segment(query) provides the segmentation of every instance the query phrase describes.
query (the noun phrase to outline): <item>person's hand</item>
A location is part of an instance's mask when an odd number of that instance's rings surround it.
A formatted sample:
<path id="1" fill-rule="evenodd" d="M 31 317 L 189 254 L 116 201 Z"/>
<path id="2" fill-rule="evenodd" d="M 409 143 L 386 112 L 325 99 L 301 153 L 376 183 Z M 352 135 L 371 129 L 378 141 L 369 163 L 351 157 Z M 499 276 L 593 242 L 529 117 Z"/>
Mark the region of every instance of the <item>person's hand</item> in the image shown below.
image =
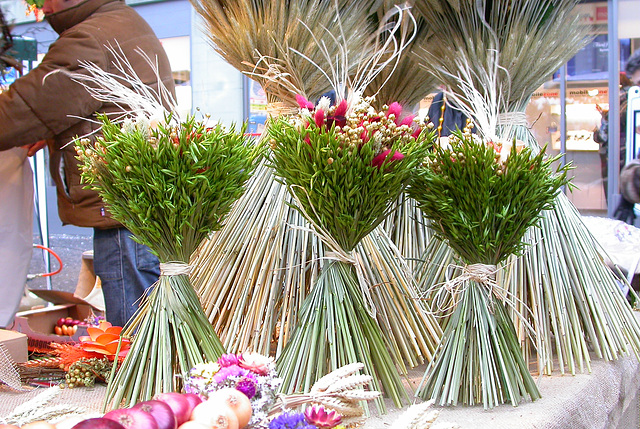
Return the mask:
<path id="1" fill-rule="evenodd" d="M 28 151 L 28 156 L 30 157 L 36 154 L 36 152 L 48 145 L 46 144 L 49 142 L 46 140 L 41 140 L 34 143 L 28 145 L 22 146 L 29 150 Z"/>

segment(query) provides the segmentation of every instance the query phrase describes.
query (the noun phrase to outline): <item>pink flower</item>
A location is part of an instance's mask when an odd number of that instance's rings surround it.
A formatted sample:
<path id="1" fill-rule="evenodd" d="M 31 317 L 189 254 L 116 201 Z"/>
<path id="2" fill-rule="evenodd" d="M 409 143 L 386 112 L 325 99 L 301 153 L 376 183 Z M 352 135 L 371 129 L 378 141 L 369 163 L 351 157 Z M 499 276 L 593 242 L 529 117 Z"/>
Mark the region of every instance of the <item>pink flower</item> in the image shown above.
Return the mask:
<path id="1" fill-rule="evenodd" d="M 313 103 L 309 102 L 305 97 L 299 94 L 296 94 L 296 100 L 301 108 L 306 109 L 312 110 L 315 108 L 314 107 Z"/>
<path id="2" fill-rule="evenodd" d="M 400 123 L 400 115 L 402 111 L 402 106 L 397 102 L 393 102 L 389 107 L 387 113 L 387 117 L 388 117 L 392 114 L 396 115 L 395 116 L 395 121 L 398 126 Z"/>
<path id="3" fill-rule="evenodd" d="M 227 379 L 231 377 L 238 378 L 247 377 L 252 378 L 249 370 L 236 365 L 231 365 L 233 366 L 224 367 L 219 370 L 212 378 L 213 381 L 219 384 L 224 383 Z"/>
<path id="4" fill-rule="evenodd" d="M 334 116 L 338 117 L 343 116 L 345 116 L 348 108 L 347 102 L 344 98 L 338 105 L 334 113 Z"/>
<path id="5" fill-rule="evenodd" d="M 234 365 L 238 365 L 239 358 L 238 355 L 234 354 L 224 354 L 217 360 L 218 364 L 222 367 L 228 367 Z"/>
<path id="6" fill-rule="evenodd" d="M 371 165 L 380 168 L 383 164 L 388 163 L 394 162 L 394 161 L 403 159 L 404 155 L 400 152 L 396 151 L 389 157 L 391 150 L 385 150 L 373 158 Z"/>
<path id="7" fill-rule="evenodd" d="M 404 125 L 411 126 L 415 117 L 415 115 L 408 115 L 410 116 L 406 116 L 404 119 L 403 118 L 399 125 L 401 126 Z M 396 123 L 398 122 L 396 119 Z"/>
<path id="8" fill-rule="evenodd" d="M 259 375 L 267 375 L 273 362 L 272 358 L 253 352 L 246 352 L 241 354 L 239 362 L 239 366 L 246 369 L 251 371 Z"/>
<path id="9" fill-rule="evenodd" d="M 316 126 L 321 127 L 323 124 L 324 126 L 324 111 L 321 109 L 317 109 L 314 115 L 314 119 Z"/>
<path id="10" fill-rule="evenodd" d="M 328 411 L 323 407 L 314 405 L 305 409 L 304 414 L 307 422 L 319 428 L 332 428 L 338 425 L 342 420 L 342 416 L 335 411 L 334 410 Z"/>

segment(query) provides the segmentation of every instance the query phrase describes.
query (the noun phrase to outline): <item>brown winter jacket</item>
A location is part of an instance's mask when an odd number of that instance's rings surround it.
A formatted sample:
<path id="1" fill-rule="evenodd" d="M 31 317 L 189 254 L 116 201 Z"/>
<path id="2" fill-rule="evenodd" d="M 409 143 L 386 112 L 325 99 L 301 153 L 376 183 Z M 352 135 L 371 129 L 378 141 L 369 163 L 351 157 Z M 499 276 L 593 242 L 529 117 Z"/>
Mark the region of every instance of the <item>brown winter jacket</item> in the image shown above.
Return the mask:
<path id="1" fill-rule="evenodd" d="M 87 135 L 99 127 L 95 122 L 95 113 L 121 112 L 115 105 L 102 103 L 92 98 L 82 86 L 61 73 L 50 75 L 43 81 L 44 76 L 50 72 L 62 68 L 75 72 L 86 73 L 78 64 L 78 60 L 88 61 L 111 73 L 119 73 L 112 64 L 113 56 L 107 49 L 106 45 L 115 46 L 116 42 L 142 81 L 157 89 L 157 78 L 142 56 L 134 51 L 139 48 L 153 59 L 157 58 L 160 76 L 165 86 L 174 94 L 175 90 L 169 62 L 162 46 L 150 27 L 135 11 L 120 0 L 88 0 L 70 8 L 47 16 L 50 25 L 60 36 L 51 46 L 40 64 L 23 77 L 14 82 L 8 90 L 0 95 L 0 151 L 46 139 L 52 139 L 50 146 L 50 170 L 57 189 L 59 216 L 63 223 L 84 227 L 110 228 L 120 224 L 108 217 L 101 199 L 95 192 L 85 189 L 80 182 L 80 174 L 73 144 L 68 144 L 77 136 Z"/>

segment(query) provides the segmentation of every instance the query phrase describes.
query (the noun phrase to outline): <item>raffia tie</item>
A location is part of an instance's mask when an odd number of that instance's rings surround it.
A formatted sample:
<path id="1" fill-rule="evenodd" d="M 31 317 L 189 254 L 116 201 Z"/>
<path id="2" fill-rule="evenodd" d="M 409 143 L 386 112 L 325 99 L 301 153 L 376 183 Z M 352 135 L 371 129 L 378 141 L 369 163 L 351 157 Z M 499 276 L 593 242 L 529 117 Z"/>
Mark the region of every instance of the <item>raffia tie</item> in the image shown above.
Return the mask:
<path id="1" fill-rule="evenodd" d="M 298 107 L 293 107 L 286 103 L 282 102 L 272 102 L 267 104 L 266 109 L 268 116 L 277 117 L 285 115 L 289 116 L 294 115 L 298 113 Z"/>
<path id="2" fill-rule="evenodd" d="M 165 263 L 160 263 L 160 275 L 163 276 L 189 275 L 190 275 L 192 269 L 190 265 L 186 263 L 180 262 L 169 262 Z"/>
<path id="3" fill-rule="evenodd" d="M 503 302 L 506 298 L 508 292 L 496 282 L 495 277 L 497 270 L 496 265 L 476 264 L 470 264 L 462 267 L 462 274 L 452 279 L 447 278 L 445 285 L 445 289 L 455 296 L 463 287 L 466 282 L 471 280 L 487 287 L 493 295 L 494 295 Z"/>
<path id="4" fill-rule="evenodd" d="M 507 113 L 502 113 L 498 115 L 497 120 L 498 125 L 503 126 L 519 126 L 530 127 L 525 113 L 523 112 L 505 112 Z"/>
<path id="5" fill-rule="evenodd" d="M 370 286 L 363 267 L 363 262 L 360 256 L 357 252 L 346 252 L 335 239 L 323 228 L 315 222 L 312 219 L 305 210 L 303 206 L 296 195 L 291 188 L 290 192 L 290 193 L 297 203 L 304 216 L 313 227 L 320 240 L 328 247 L 329 251 L 325 253 L 325 258 L 353 265 L 355 268 L 365 307 L 368 313 L 372 318 L 376 318 L 376 308 L 369 290 Z M 309 198 L 306 189 L 296 185 L 291 185 L 290 188 L 296 187 L 301 188 Z"/>

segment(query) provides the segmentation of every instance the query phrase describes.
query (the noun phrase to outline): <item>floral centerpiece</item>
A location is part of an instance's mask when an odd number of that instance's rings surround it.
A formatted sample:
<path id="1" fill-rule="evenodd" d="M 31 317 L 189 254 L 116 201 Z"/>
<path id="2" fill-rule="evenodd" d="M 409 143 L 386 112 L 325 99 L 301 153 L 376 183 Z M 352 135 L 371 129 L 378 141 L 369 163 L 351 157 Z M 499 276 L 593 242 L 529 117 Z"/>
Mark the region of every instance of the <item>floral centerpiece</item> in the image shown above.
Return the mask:
<path id="1" fill-rule="evenodd" d="M 117 123 L 102 115 L 102 135 L 94 142 L 84 138 L 77 142 L 78 157 L 83 166 L 82 177 L 106 202 L 113 217 L 124 224 L 133 234 L 137 241 L 148 246 L 161 260 L 161 275 L 126 328 L 125 336 L 135 334 L 130 351 L 110 383 L 105 401 L 116 406 L 149 399 L 159 392 L 171 392 L 180 389 L 179 376 L 200 362 L 216 359 L 225 351 L 202 309 L 198 298 L 189 281 L 189 257 L 196 247 L 212 231 L 221 228 L 225 216 L 236 199 L 243 193 L 245 184 L 252 172 L 255 158 L 261 153 L 260 145 L 249 144 L 243 134 L 244 129 L 225 128 L 219 125 L 209 128 L 192 117 L 182 121 L 175 120 L 170 113 L 161 118 L 142 111 L 136 118 Z"/>
<path id="2" fill-rule="evenodd" d="M 375 318 L 375 307 L 372 303 L 369 289 L 374 285 L 367 284 L 362 266 L 353 250 L 394 208 L 394 202 L 407 183 L 412 171 L 423 161 L 433 137 L 423 123 L 416 125 L 413 116 L 402 118 L 400 105 L 396 102 L 378 112 L 370 106 L 371 99 L 357 99 L 350 104 L 344 99 L 333 105 L 324 96 L 316 106 L 299 96 L 300 114 L 289 118 L 281 117 L 271 121 L 267 130 L 272 151 L 268 159 L 276 174 L 289 188 L 299 210 L 330 250 L 323 256 L 331 261 L 327 263 L 302 307 L 297 327 L 278 361 L 278 369 L 283 381 L 283 392 L 307 391 L 318 378 L 343 365 L 361 361 L 374 377 L 374 388 L 379 391 L 378 379 L 387 394 L 399 405 L 404 392 L 395 364 L 400 361 L 396 350 L 387 350 L 382 331 Z"/>
<path id="3" fill-rule="evenodd" d="M 362 423 L 364 416 L 363 402 L 373 400 L 379 396 L 380 392 L 363 390 L 362 387 L 370 383 L 372 378 L 359 372 L 364 366 L 360 362 L 344 366 L 324 376 L 315 383 L 307 394 L 280 395 L 278 391 L 282 380 L 278 375 L 274 359 L 254 352 L 246 352 L 238 354 L 224 354 L 216 361 L 199 364 L 184 375 L 186 392 L 195 394 L 206 400 L 217 401 L 220 397 L 219 393 L 235 388 L 250 399 L 252 412 L 246 427 L 252 429 L 262 428 L 277 429 L 298 428 L 302 429 L 331 428 Z"/>
<path id="4" fill-rule="evenodd" d="M 540 87 L 590 39 L 593 30 L 576 7 L 578 0 L 555 1 L 541 0 L 496 0 L 489 2 L 462 2 L 455 0 L 425 0 L 415 3 L 414 10 L 431 29 L 431 38 L 421 53 L 421 65 L 434 74 L 446 89 L 446 96 L 476 123 L 480 130 L 510 140 L 514 138 L 522 141 L 535 152 L 539 150 L 539 143 L 524 112 L 532 95 Z M 620 278 L 606 264 L 606 256 L 565 193 L 559 192 L 552 210 L 545 210 L 536 226 L 528 229 L 523 238 L 532 250 L 506 260 L 497 280 L 516 297 L 534 332 L 530 335 L 523 318 L 513 317 L 522 350 L 526 357 L 537 358 L 537 370 L 544 374 L 589 371 L 592 356 L 615 359 L 640 350 L 640 325 L 620 287 Z M 441 240 L 433 240 L 429 244 L 425 274 L 418 277 L 425 287 L 444 280 L 442 268 L 456 257 Z"/>
<path id="5" fill-rule="evenodd" d="M 514 405 L 527 396 L 534 400 L 540 396 L 521 351 L 517 335 L 507 309 L 508 305 L 515 309 L 514 297 L 496 282 L 497 266 L 511 255 L 521 253 L 526 245 L 521 241 L 525 231 L 539 219 L 541 211 L 551 208 L 560 187 L 567 184 L 567 164 L 552 171 L 552 165 L 559 157 L 546 157 L 543 149 L 537 154 L 522 144 L 473 135 L 469 128 L 455 133 L 440 145 L 435 145 L 423 166 L 417 169 L 409 189 L 409 195 L 415 199 L 427 218 L 431 219 L 433 231 L 453 248 L 462 261 L 461 275 L 442 284 L 436 284 L 427 291 L 427 297 L 438 310 L 450 313 L 439 350 L 428 368 L 417 394 L 426 399 L 434 399 L 442 405 L 454 405 L 460 402 L 471 405 L 482 402 L 486 409 L 508 400 Z"/>

